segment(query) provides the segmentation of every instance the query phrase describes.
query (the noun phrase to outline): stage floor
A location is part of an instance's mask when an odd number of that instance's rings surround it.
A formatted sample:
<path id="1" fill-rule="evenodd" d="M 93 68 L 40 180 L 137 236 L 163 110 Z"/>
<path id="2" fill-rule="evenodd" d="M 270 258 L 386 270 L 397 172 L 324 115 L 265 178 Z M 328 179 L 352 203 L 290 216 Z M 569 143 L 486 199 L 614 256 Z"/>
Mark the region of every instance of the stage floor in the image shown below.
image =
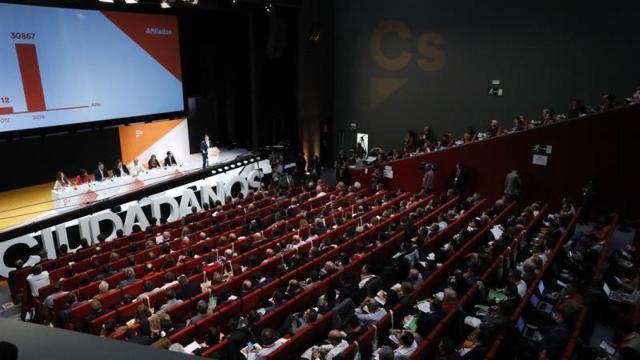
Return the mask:
<path id="1" fill-rule="evenodd" d="M 60 214 L 61 212 L 68 211 L 63 209 L 55 210 L 53 205 L 52 194 L 53 182 L 36 185 L 23 188 L 0 192 L 0 232 L 29 222 Z M 191 155 L 182 162 L 187 170 L 192 170 L 200 168 L 202 164 L 201 154 L 197 153 Z M 217 161 L 222 162 L 230 160 L 240 155 L 247 153 L 248 151 L 244 149 L 236 149 L 232 150 L 222 150 Z"/>

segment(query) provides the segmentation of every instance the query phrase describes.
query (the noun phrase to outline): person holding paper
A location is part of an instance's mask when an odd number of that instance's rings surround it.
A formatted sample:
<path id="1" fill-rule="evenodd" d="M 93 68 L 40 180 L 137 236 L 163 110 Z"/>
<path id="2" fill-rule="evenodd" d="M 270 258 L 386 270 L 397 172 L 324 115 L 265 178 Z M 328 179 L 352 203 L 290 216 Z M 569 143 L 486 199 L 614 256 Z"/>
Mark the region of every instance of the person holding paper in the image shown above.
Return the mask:
<path id="1" fill-rule="evenodd" d="M 255 355 L 252 358 L 251 352 L 247 358 L 250 360 L 260 360 L 265 358 L 274 351 L 280 346 L 284 343 L 281 339 L 276 339 L 276 335 L 274 331 L 270 328 L 266 328 L 261 331 L 262 344 L 257 352 L 254 352 Z M 255 351 L 259 347 L 256 347 Z"/>
<path id="2" fill-rule="evenodd" d="M 369 326 L 375 324 L 379 320 L 387 314 L 386 310 L 378 305 L 378 304 L 375 300 L 371 298 L 366 298 L 362 306 L 355 309 L 355 315 L 365 326 Z"/>
<path id="3" fill-rule="evenodd" d="M 417 328 L 416 332 L 420 334 L 427 334 L 431 332 L 444 317 L 446 314 L 442 309 L 442 303 L 439 299 L 435 298 L 429 301 L 430 305 L 429 310 L 430 310 L 429 314 L 422 311 L 419 312 L 417 322 Z"/>

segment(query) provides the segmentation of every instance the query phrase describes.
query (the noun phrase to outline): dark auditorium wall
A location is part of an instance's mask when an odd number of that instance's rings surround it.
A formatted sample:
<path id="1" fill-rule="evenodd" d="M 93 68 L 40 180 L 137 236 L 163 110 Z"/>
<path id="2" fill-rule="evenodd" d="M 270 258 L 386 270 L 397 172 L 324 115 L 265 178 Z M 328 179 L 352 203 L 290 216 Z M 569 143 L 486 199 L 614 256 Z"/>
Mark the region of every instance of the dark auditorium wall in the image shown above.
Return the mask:
<path id="1" fill-rule="evenodd" d="M 287 140 L 297 147 L 297 34 L 296 29 L 299 9 L 295 7 L 277 7 L 268 14 L 263 5 L 241 3 L 234 5 L 229 2 L 220 1 L 214 10 L 201 9 L 181 13 L 181 26 L 183 54 L 183 66 L 186 96 L 193 99 L 189 108 L 191 114 L 189 126 L 191 151 L 196 153 L 203 134 L 208 133 L 213 140 L 226 147 L 233 144 L 251 149 Z"/>
<path id="2" fill-rule="evenodd" d="M 521 114 L 531 118 L 539 118 L 541 109 L 550 106 L 557 112 L 566 112 L 571 98 L 578 97 L 588 104 L 599 104 L 601 95 L 608 92 L 617 94 L 619 99 L 630 96 L 640 80 L 640 43 L 637 38 L 637 17 L 640 12 L 640 2 L 636 0 L 615 0 L 607 2 L 588 0 L 517 2 L 502 0 L 450 1 L 439 2 L 412 0 L 336 0 L 335 21 L 335 83 L 335 120 L 334 137 L 346 139 L 346 147 L 352 145 L 356 135 L 349 125 L 355 123 L 359 132 L 369 133 L 370 147 L 400 148 L 407 129 L 422 130 L 423 125 L 430 125 L 438 136 L 450 132 L 459 138 L 469 125 L 478 130 L 486 130 L 490 119 L 498 119 L 504 127 L 512 127 L 514 117 Z M 492 80 L 500 80 L 505 94 L 501 97 L 489 96 L 487 92 Z"/>

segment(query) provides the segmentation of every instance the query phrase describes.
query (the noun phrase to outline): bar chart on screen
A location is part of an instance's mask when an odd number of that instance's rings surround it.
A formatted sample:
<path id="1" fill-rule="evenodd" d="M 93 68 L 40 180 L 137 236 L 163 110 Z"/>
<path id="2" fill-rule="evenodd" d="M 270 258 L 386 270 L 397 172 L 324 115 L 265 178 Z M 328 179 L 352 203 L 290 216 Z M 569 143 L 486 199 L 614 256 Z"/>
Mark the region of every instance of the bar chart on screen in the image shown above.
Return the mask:
<path id="1" fill-rule="evenodd" d="M 28 6 L 0 3 L 0 134 L 34 129 L 84 124 L 110 120 L 117 122 L 136 117 L 175 114 L 185 110 L 181 73 L 177 17 L 152 14 L 133 14 L 91 10 Z M 149 29 L 161 29 L 164 31 L 146 31 Z"/>
<path id="2" fill-rule="evenodd" d="M 0 96 L 0 102 L 4 107 L 0 107 L 0 115 L 25 114 L 78 109 L 88 108 L 92 106 L 99 106 L 99 103 L 93 102 L 90 104 L 68 107 L 56 108 L 48 108 L 46 105 L 44 90 L 39 65 L 36 44 L 15 44 L 16 55 L 18 60 L 19 68 L 23 86 L 24 94 L 24 99 L 26 103 L 26 109 L 23 111 L 17 111 L 11 106 L 6 106 L 12 104 L 10 96 Z M 33 119 L 41 118 L 43 115 L 37 116 L 35 114 Z"/>

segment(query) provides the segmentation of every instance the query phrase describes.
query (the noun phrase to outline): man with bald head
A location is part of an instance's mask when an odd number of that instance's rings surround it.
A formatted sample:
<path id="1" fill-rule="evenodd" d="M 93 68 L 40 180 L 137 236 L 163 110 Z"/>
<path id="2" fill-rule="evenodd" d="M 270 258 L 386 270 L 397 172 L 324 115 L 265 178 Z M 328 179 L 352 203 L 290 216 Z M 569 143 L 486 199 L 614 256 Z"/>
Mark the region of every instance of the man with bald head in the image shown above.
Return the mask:
<path id="1" fill-rule="evenodd" d="M 355 315 L 365 326 L 369 326 L 375 324 L 379 320 L 386 315 L 386 310 L 378 305 L 377 301 L 371 298 L 368 298 L 364 301 L 362 306 L 355 309 Z"/>
<path id="2" fill-rule="evenodd" d="M 314 346 L 308 349 L 300 358 L 312 360 L 311 359 L 321 358 L 321 354 L 327 354 L 322 357 L 326 360 L 332 360 L 344 351 L 349 345 L 347 341 L 343 339 L 342 333 L 338 330 L 331 330 L 328 335 L 328 343 L 320 346 Z"/>

